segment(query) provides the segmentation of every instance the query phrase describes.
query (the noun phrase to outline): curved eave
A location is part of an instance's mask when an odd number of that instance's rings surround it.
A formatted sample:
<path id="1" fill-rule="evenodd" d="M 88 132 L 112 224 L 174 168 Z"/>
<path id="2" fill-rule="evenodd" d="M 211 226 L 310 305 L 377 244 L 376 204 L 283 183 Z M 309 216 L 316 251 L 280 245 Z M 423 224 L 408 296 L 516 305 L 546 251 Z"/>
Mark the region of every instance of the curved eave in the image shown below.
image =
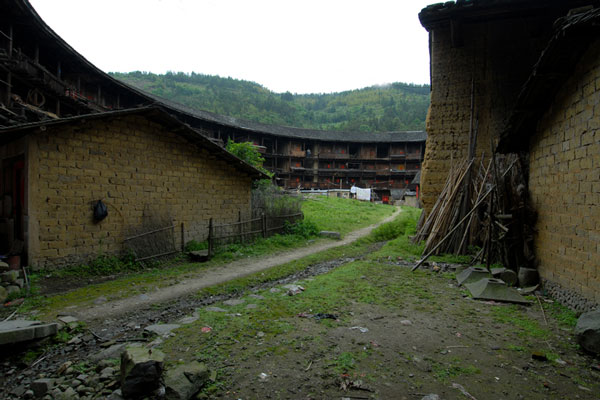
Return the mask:
<path id="1" fill-rule="evenodd" d="M 546 47 L 519 95 L 515 106 L 506 126 L 501 135 L 497 150 L 503 153 L 527 151 L 529 143 L 529 139 L 535 131 L 539 120 L 550 106 L 558 92 L 572 75 L 576 65 L 595 39 L 600 39 L 600 9 L 594 9 L 588 12 L 565 18 L 560 21 L 554 35 Z"/>

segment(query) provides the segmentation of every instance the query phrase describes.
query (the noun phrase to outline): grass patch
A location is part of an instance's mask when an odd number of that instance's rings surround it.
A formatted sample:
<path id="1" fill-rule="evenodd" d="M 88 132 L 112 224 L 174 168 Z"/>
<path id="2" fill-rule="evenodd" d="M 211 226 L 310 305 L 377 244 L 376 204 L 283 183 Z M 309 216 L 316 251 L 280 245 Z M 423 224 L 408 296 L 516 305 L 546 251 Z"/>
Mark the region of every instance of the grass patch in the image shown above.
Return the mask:
<path id="1" fill-rule="evenodd" d="M 436 363 L 433 364 L 432 369 L 436 378 L 442 382 L 446 383 L 451 379 L 459 376 L 466 375 L 470 375 L 482 373 L 480 369 L 472 365 L 463 365 L 462 359 L 454 357 L 448 364 Z"/>
<path id="2" fill-rule="evenodd" d="M 394 212 L 394 207 L 390 205 L 385 205 L 340 198 L 330 198 L 324 196 L 316 198 L 307 198 L 302 205 L 302 210 L 305 216 L 305 220 L 309 221 L 315 225 L 319 230 L 336 231 L 344 235 L 354 230 L 368 226 L 390 215 Z"/>
<path id="3" fill-rule="evenodd" d="M 86 264 L 65 267 L 57 270 L 47 271 L 43 271 L 40 273 L 58 277 L 64 277 L 75 276 L 80 277 L 103 276 L 127 273 L 139 271 L 144 268 L 142 264 L 135 262 L 135 256 L 131 254 L 122 257 L 112 256 L 101 254 Z"/>
<path id="4" fill-rule="evenodd" d="M 510 325 L 517 329 L 517 334 L 522 337 L 527 337 L 546 340 L 550 337 L 550 333 L 548 330 L 541 328 L 537 321 L 533 320 L 524 313 L 519 305 L 511 305 L 509 306 L 500 306 L 492 308 L 492 315 L 495 321 Z"/>
<path id="5" fill-rule="evenodd" d="M 543 305 L 546 311 L 561 325 L 565 327 L 574 328 L 577 323 L 578 317 L 576 312 L 571 310 L 565 306 L 561 304 L 556 301 L 549 304 L 545 303 Z"/>

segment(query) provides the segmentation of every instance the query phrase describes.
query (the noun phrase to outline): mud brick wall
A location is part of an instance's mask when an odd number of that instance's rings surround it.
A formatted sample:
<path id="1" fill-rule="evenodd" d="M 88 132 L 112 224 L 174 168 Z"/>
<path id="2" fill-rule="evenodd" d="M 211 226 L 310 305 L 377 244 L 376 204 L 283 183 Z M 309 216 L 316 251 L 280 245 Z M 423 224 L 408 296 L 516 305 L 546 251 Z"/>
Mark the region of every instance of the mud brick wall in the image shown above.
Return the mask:
<path id="1" fill-rule="evenodd" d="M 564 288 L 577 293 L 596 304 L 600 302 L 600 41 L 595 41 L 578 65 L 571 79 L 565 83 L 548 111 L 538 124 L 538 128 L 530 143 L 530 171 L 529 186 L 534 206 L 539 213 L 535 243 L 536 255 L 540 262 L 539 269 L 542 278 L 550 282 L 558 283 Z"/>
<path id="2" fill-rule="evenodd" d="M 471 114 L 471 94 L 473 86 L 475 108 L 474 121 L 478 126 L 477 155 L 484 153 L 488 159 L 491 153 L 491 140 L 496 139 L 503 128 L 521 87 L 525 82 L 551 32 L 551 22 L 532 17 L 518 19 L 494 21 L 464 25 L 459 31 L 462 44 L 453 45 L 449 24 L 438 26 L 430 30 L 431 75 L 431 103 L 426 124 L 428 136 L 421 176 L 422 201 L 426 211 L 430 211 L 442 189 L 452 164 L 467 157 Z"/>
<path id="3" fill-rule="evenodd" d="M 148 225 L 164 225 L 185 223 L 187 239 L 204 239 L 210 216 L 220 223 L 237 221 L 239 210 L 245 218 L 250 215 L 251 178 L 220 159 L 142 116 L 130 116 L 85 122 L 68 126 L 52 127 L 29 135 L 28 166 L 29 197 L 27 206 L 29 217 L 29 264 L 35 267 L 54 267 L 86 261 L 99 255 L 122 252 L 124 238 Z M 98 224 L 93 222 L 92 206 L 100 198 L 108 205 L 109 216 Z M 179 227 L 175 236 L 180 241 Z"/>

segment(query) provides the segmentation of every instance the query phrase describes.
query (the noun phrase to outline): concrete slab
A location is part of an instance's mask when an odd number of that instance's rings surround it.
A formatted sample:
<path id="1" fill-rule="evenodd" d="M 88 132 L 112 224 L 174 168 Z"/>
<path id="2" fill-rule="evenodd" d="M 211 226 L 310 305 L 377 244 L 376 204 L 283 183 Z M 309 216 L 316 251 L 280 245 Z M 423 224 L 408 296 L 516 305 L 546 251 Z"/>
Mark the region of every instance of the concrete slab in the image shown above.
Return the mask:
<path id="1" fill-rule="evenodd" d="M 484 268 L 478 267 L 469 267 L 457 275 L 456 276 L 459 285 L 462 285 L 478 281 L 484 278 L 490 278 L 492 277 L 488 270 Z"/>
<path id="2" fill-rule="evenodd" d="M 174 330 L 180 327 L 180 324 L 154 324 L 156 325 L 151 325 L 144 328 L 147 331 L 155 333 L 160 336 L 164 336 L 169 334 Z"/>
<path id="3" fill-rule="evenodd" d="M 523 304 L 531 304 L 531 302 L 527 300 L 516 291 L 516 289 L 508 287 L 502 280 L 491 278 L 484 278 L 476 282 L 464 285 L 471 292 L 472 296 L 476 299 Z"/>
<path id="4" fill-rule="evenodd" d="M 40 321 L 15 320 L 9 321 L 0 322 L 0 345 L 15 343 L 37 339 L 55 335 L 58 331 L 58 324 L 55 323 L 45 324 Z"/>

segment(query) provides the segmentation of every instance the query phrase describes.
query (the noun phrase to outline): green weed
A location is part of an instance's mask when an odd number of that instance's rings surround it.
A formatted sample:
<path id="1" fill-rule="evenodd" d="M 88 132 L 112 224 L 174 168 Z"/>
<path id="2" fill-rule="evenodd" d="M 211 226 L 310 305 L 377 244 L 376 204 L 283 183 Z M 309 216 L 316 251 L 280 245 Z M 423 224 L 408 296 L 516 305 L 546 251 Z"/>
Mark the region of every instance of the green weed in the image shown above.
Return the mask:
<path id="1" fill-rule="evenodd" d="M 520 306 L 516 305 L 512 305 L 508 306 L 500 306 L 492 308 L 492 317 L 498 322 L 510 325 L 516 328 L 519 336 L 541 339 L 547 339 L 550 335 L 549 331 L 540 327 L 537 321 L 535 321 L 528 317 L 525 313 L 521 311 Z"/>
<path id="2" fill-rule="evenodd" d="M 565 306 L 555 301 L 549 304 L 547 303 L 544 304 L 544 308 L 548 311 L 551 316 L 558 321 L 560 325 L 571 328 L 573 328 L 576 326 L 578 318 L 576 312 L 571 310 Z"/>
<path id="3" fill-rule="evenodd" d="M 208 241 L 199 242 L 195 240 L 189 240 L 185 245 L 184 250 L 187 252 L 195 251 L 199 251 L 208 249 Z"/>
<path id="4" fill-rule="evenodd" d="M 449 379 L 464 375 L 470 375 L 482 373 L 480 369 L 472 365 L 462 365 L 462 360 L 458 358 L 453 358 L 448 364 L 434 363 L 432 367 L 434 374 L 438 380 L 446 383 Z"/>

